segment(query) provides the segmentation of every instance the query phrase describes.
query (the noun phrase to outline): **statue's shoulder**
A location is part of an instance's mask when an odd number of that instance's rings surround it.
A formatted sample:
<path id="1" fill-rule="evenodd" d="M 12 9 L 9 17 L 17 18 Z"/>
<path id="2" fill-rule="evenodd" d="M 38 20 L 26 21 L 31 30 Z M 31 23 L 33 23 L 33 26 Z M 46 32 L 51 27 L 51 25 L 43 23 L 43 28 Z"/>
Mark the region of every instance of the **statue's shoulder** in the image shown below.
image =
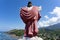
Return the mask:
<path id="1" fill-rule="evenodd" d="M 37 10 L 40 8 L 37 6 L 33 6 L 34 9 Z"/>
<path id="2" fill-rule="evenodd" d="M 38 8 L 38 6 L 34 6 L 32 7 Z"/>
<path id="3" fill-rule="evenodd" d="M 23 7 L 20 9 L 27 9 L 27 7 Z"/>
<path id="4" fill-rule="evenodd" d="M 40 8 L 37 6 L 36 6 L 32 6 L 36 9 Z"/>
<path id="5" fill-rule="evenodd" d="M 39 12 L 40 10 L 41 12 L 42 8 L 41 6 L 33 6 L 37 9 L 38 9 Z"/>

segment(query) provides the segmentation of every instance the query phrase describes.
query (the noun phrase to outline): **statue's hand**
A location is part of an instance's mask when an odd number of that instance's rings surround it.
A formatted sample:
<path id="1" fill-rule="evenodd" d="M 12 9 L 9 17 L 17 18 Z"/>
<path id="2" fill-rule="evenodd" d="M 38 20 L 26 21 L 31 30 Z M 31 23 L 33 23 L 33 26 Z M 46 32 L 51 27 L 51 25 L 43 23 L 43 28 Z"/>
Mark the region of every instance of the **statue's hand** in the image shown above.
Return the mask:
<path id="1" fill-rule="evenodd" d="M 35 15 L 34 20 L 37 20 L 37 17 Z"/>

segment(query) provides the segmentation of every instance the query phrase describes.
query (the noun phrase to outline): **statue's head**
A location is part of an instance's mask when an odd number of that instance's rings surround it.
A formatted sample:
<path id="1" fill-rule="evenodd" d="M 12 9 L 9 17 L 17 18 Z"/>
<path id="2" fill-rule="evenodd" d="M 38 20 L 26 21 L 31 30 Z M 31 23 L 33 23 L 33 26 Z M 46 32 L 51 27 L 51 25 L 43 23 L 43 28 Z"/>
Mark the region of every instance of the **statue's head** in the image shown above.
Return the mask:
<path id="1" fill-rule="evenodd" d="M 32 2 L 30 0 L 27 5 L 27 7 L 31 7 L 32 6 Z"/>

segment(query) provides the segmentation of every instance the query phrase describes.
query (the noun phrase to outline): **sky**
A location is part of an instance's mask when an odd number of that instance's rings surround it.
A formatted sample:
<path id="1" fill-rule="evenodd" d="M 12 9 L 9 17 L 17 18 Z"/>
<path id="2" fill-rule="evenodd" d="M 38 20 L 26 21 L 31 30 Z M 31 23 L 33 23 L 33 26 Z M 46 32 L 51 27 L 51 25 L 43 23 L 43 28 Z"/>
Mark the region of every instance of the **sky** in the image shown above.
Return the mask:
<path id="1" fill-rule="evenodd" d="M 0 0 L 0 31 L 8 31 L 14 29 L 24 29 L 25 25 L 20 17 L 19 13 L 20 15 L 20 9 L 25 6 L 27 6 L 28 1 L 31 1 L 33 5 L 34 6 L 38 6 L 39 7 L 40 5 L 42 10 L 40 11 L 41 17 L 41 18 L 38 22 L 38 27 L 45 27 L 59 23 L 60 23 L 60 0 Z"/>

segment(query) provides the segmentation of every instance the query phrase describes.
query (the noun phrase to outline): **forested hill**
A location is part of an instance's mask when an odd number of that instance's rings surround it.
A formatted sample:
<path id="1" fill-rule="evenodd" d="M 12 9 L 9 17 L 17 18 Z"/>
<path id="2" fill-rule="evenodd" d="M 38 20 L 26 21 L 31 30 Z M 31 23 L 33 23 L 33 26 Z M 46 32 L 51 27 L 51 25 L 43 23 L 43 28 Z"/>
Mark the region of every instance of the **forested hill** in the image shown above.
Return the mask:
<path id="1" fill-rule="evenodd" d="M 54 40 L 59 39 L 60 40 L 59 37 L 60 39 L 60 29 L 53 30 L 44 28 L 39 28 L 39 31 L 37 36 L 41 37 L 45 40 Z M 11 35 L 12 34 L 17 35 L 15 36 L 23 37 L 24 33 L 24 30 L 20 29 L 21 30 L 14 29 L 12 30 L 5 33 L 7 33 Z"/>

